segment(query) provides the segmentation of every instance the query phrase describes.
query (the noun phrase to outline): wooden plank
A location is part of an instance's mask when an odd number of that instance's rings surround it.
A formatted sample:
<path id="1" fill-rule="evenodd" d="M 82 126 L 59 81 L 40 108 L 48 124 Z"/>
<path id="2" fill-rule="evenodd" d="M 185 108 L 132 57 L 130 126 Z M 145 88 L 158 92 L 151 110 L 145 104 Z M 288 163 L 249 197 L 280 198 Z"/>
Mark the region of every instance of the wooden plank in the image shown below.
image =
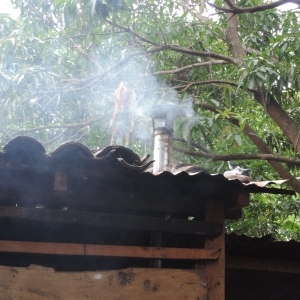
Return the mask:
<path id="1" fill-rule="evenodd" d="M 10 267 L 0 266 L 0 288 L 1 300 L 22 300 L 26 299 L 35 300 L 47 299 L 52 300 L 80 300 L 84 299 L 103 300 L 150 300 L 158 299 L 162 300 L 207 299 L 206 294 L 205 283 L 203 279 L 196 270 L 159 269 L 136 269 L 132 268 L 128 269 L 113 271 L 81 272 L 56 272 L 52 269 L 43 267 L 31 266 L 28 268 Z"/>
<path id="2" fill-rule="evenodd" d="M 154 217 L 131 215 L 90 212 L 84 211 L 62 210 L 55 209 L 14 207 L 12 206 L 0 206 L 0 217 L 6 217 L 20 219 L 24 219 L 55 223 L 92 225 L 101 227 L 126 229 L 148 231 L 155 231 L 173 233 L 191 234 L 207 236 L 216 236 L 222 233 L 222 225 L 220 224 L 209 222 L 193 221 L 181 219 Z"/>
<path id="3" fill-rule="evenodd" d="M 296 274 L 300 274 L 300 263 L 295 261 L 287 261 L 271 259 L 263 259 L 246 257 L 230 256 L 226 256 L 226 268 L 233 269 L 257 270 L 264 271 L 276 272 Z"/>
<path id="4" fill-rule="evenodd" d="M 212 250 L 189 248 L 170 248 L 150 247 L 128 246 L 106 245 L 81 244 L 67 243 L 30 242 L 16 241 L 8 241 L 0 240 L 0 252 L 13 252 L 30 253 L 43 254 L 66 255 L 80 255 L 103 256 L 108 256 L 146 258 L 173 259 L 185 259 L 198 260 L 203 259 L 214 260 L 218 258 L 219 253 Z"/>
<path id="5" fill-rule="evenodd" d="M 207 238 L 205 242 L 205 249 L 212 251 L 219 251 L 219 257 L 217 261 L 205 263 L 206 269 L 208 288 L 208 299 L 215 300 L 225 300 L 225 235 L 224 231 L 220 236 L 213 238 Z M 212 222 L 223 222 L 224 227 L 224 206 L 218 202 L 212 201 L 206 202 L 206 211 L 205 220 Z"/>

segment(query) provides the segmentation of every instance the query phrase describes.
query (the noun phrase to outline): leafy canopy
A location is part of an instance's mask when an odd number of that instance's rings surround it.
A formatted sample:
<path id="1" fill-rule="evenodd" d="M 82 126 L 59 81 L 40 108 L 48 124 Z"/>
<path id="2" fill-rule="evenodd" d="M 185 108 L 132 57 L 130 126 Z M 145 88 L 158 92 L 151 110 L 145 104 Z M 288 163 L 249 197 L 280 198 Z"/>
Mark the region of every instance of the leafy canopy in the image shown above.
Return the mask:
<path id="1" fill-rule="evenodd" d="M 50 150 L 65 141 L 72 140 L 79 141 L 94 149 L 108 145 L 111 135 L 110 121 L 113 107 L 113 94 L 122 80 L 137 94 L 135 128 L 132 133 L 131 148 L 140 154 L 152 151 L 151 132 L 151 120 L 143 115 L 142 110 L 149 105 L 167 102 L 193 104 L 194 114 L 176 123 L 175 161 L 203 165 L 213 173 L 227 170 L 228 153 L 242 166 L 251 168 L 254 180 L 267 180 L 281 178 L 294 178 L 289 184 L 300 194 L 299 172 L 300 132 L 299 102 L 300 74 L 300 42 L 299 9 L 281 11 L 260 0 L 243 0 L 233 3 L 217 0 L 211 5 L 197 0 L 152 0 L 148 1 L 118 0 L 11 0 L 20 15 L 16 20 L 5 14 L 0 14 L 0 142 L 2 146 L 17 135 L 29 135 L 39 140 Z M 299 200 L 286 197 L 261 195 L 254 198 L 249 208 L 244 210 L 244 218 L 237 222 L 228 222 L 228 230 L 257 236 L 271 233 L 281 239 L 297 238 L 300 221 L 298 217 Z"/>

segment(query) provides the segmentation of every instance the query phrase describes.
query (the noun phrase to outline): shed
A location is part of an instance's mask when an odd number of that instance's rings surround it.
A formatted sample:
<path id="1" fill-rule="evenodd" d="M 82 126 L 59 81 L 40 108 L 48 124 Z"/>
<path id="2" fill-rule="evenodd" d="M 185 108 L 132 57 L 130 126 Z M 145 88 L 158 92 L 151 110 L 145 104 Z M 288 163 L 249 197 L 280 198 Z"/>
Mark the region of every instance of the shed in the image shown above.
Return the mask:
<path id="1" fill-rule="evenodd" d="M 239 180 L 228 180 L 221 174 L 214 175 L 198 172 L 192 175 L 184 172 L 175 175 L 169 172 L 163 172 L 157 175 L 145 172 L 148 163 L 126 148 L 115 146 L 94 152 L 79 143 L 65 143 L 48 155 L 40 142 L 28 137 L 19 137 L 10 141 L 0 154 L 0 268 L 1 275 L 0 279 L 1 299 L 202 299 L 225 299 L 225 241 L 224 224 L 225 218 L 238 218 L 243 207 L 249 204 L 250 193 L 272 193 L 292 195 L 293 191 L 259 186 L 255 184 L 244 185 Z"/>
<path id="2" fill-rule="evenodd" d="M 254 299 L 259 300 L 264 300 L 268 299 L 277 300 L 294 300 L 300 298 L 300 288 L 299 284 L 300 278 L 300 243 L 293 240 L 289 241 L 275 241 L 270 235 L 259 238 L 253 238 L 242 235 L 231 234 L 226 236 L 225 240 L 226 246 L 226 300 L 237 300 L 241 299 L 246 300 Z"/>

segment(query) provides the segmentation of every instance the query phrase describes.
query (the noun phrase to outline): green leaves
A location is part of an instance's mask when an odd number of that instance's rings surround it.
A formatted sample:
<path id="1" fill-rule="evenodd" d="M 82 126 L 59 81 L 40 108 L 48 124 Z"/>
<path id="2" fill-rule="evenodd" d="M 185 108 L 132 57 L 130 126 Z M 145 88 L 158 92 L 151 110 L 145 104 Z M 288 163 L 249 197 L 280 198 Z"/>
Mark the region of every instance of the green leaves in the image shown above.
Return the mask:
<path id="1" fill-rule="evenodd" d="M 254 75 L 250 75 L 248 81 L 248 89 L 250 89 L 250 90 L 254 88 L 255 84 L 255 76 Z"/>
<path id="2" fill-rule="evenodd" d="M 234 138 L 236 142 L 239 147 L 242 145 L 242 139 L 240 135 L 235 135 Z"/>
<path id="3" fill-rule="evenodd" d="M 296 219 L 292 217 L 289 217 L 291 218 L 283 222 L 282 227 L 285 229 L 292 231 L 292 232 L 297 234 L 300 230 L 300 223 L 298 223 L 294 220 Z"/>
<path id="4" fill-rule="evenodd" d="M 16 2 L 22 14 L 20 19 L 14 20 L 6 15 L 0 15 L 0 145 L 4 144 L 22 129 L 32 129 L 42 126 L 48 126 L 47 130 L 34 130 L 28 133 L 53 147 L 63 141 L 76 140 L 95 148 L 108 145 L 111 133 L 109 123 L 112 113 L 112 95 L 120 82 L 125 80 L 136 93 L 139 107 L 166 102 L 176 103 L 188 96 L 196 107 L 194 116 L 179 122 L 176 134 L 185 139 L 187 148 L 197 151 L 202 148 L 193 145 L 201 145 L 217 154 L 240 153 L 255 153 L 259 150 L 245 134 L 246 125 L 251 127 L 273 152 L 291 157 L 298 156 L 288 139 L 266 113 L 266 107 L 260 107 L 253 99 L 252 90 L 266 89 L 273 95 L 285 111 L 300 125 L 299 99 L 300 79 L 300 28 L 295 12 L 281 13 L 275 10 L 238 15 L 238 33 L 246 54 L 244 59 L 239 62 L 221 59 L 224 55 L 230 58 L 234 57 L 226 31 L 228 19 L 225 14 L 216 16 L 207 21 L 201 19 L 199 12 L 199 1 L 190 0 L 188 7 L 182 6 L 182 1 L 150 1 L 58 0 L 23 0 Z M 229 230 L 255 235 L 273 233 L 279 238 L 292 238 L 296 232 L 292 225 L 295 208 L 291 205 L 292 199 L 283 201 L 278 197 L 257 196 L 245 213 L 245 217 L 239 222 L 228 224 Z M 245 161 L 238 164 L 252 169 L 254 180 L 278 179 L 279 175 L 264 161 Z M 139 116 L 137 122 L 138 140 L 131 146 L 141 153 L 153 148 L 149 142 L 151 131 L 149 123 Z M 176 153 L 176 160 L 206 165 L 212 173 L 225 171 L 227 165 L 222 162 L 215 162 Z M 104 113 L 104 118 L 89 126 L 70 129 L 50 127 L 54 125 L 77 124 L 93 118 Z M 242 7 L 261 4 L 261 0 L 242 0 L 236 4 Z M 287 165 L 295 176 L 300 176 L 299 168 Z M 182 51 L 171 51 L 169 45 L 174 45 Z M 207 110 L 200 104 L 209 103 L 211 110 Z M 296 218 L 295 225 L 300 221 Z M 160 47 L 161 51 L 154 52 Z"/>
<path id="5" fill-rule="evenodd" d="M 270 234 L 277 239 L 286 241 L 292 239 L 299 240 L 299 233 L 300 227 L 298 215 L 298 209 L 297 207 L 298 199 L 288 198 L 281 196 L 274 196 L 272 201 L 264 195 L 257 195 L 252 198 L 249 207 L 243 209 L 244 217 L 243 219 L 236 221 L 228 221 L 226 225 L 227 230 L 230 232 L 234 231 L 238 234 L 245 234 L 251 236 L 256 236 L 261 237 Z"/>

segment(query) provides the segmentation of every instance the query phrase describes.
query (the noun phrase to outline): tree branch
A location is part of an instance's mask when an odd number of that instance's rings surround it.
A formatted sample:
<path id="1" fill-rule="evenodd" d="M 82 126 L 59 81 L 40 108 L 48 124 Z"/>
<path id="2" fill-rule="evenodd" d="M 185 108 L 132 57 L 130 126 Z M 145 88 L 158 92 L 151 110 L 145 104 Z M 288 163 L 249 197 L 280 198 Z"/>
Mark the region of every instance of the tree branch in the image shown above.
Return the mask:
<path id="1" fill-rule="evenodd" d="M 44 145 L 42 146 L 47 146 L 53 143 L 59 139 L 71 129 L 69 128 L 66 129 L 62 132 L 54 137 L 53 139 L 49 140 L 47 142 L 41 143 Z"/>
<path id="2" fill-rule="evenodd" d="M 235 4 L 233 3 L 229 0 L 224 0 L 224 1 L 227 5 L 227 6 L 231 8 L 235 8 L 237 6 L 233 5 Z"/>
<path id="3" fill-rule="evenodd" d="M 261 91 L 257 91 L 254 95 L 255 100 L 262 106 L 264 107 L 265 111 L 279 127 L 290 141 L 293 145 L 296 150 L 300 153 L 300 144 L 297 142 L 298 138 L 298 134 L 300 130 L 300 127 L 297 122 L 294 121 L 288 113 L 284 110 L 271 93 L 267 93 L 265 90 L 261 89 Z"/>
<path id="4" fill-rule="evenodd" d="M 208 149 L 200 144 L 193 142 L 189 143 L 194 147 L 199 149 L 206 153 L 208 153 L 212 154 L 212 152 Z M 175 141 L 181 142 L 187 144 L 187 141 L 181 138 L 173 138 L 174 142 Z"/>
<path id="5" fill-rule="evenodd" d="M 90 55 L 79 46 L 73 39 L 73 38 L 70 37 L 69 40 L 72 42 L 76 49 L 86 57 L 87 57 L 88 60 L 93 61 L 96 65 L 98 69 L 98 70 L 103 71 L 103 69 L 100 65 L 98 61 L 93 57 Z"/>
<path id="6" fill-rule="evenodd" d="M 128 27 L 125 27 L 118 24 L 114 24 L 115 26 L 116 27 L 125 31 L 126 32 L 131 34 L 138 38 L 140 40 L 152 45 L 157 46 L 158 46 L 159 48 L 160 44 L 150 40 L 140 35 Z M 111 25 L 112 25 L 112 22 L 108 20 L 106 20 L 107 23 Z"/>
<path id="7" fill-rule="evenodd" d="M 262 55 L 262 51 L 247 47 L 243 45 L 243 49 L 246 50 L 244 51 L 252 54 Z M 280 60 L 275 56 L 270 56 L 270 59 L 275 62 L 277 62 Z"/>
<path id="8" fill-rule="evenodd" d="M 141 40 L 145 42 L 155 46 L 154 48 L 144 51 L 138 51 L 134 53 L 129 54 L 124 58 L 114 65 L 101 73 L 82 80 L 77 80 L 75 84 L 82 86 L 75 89 L 66 89 L 65 85 L 62 88 L 65 92 L 85 89 L 85 88 L 89 87 L 98 80 L 103 78 L 112 71 L 119 68 L 128 62 L 134 57 L 147 55 L 162 51 L 173 51 L 187 54 L 195 56 L 213 58 L 221 60 L 228 63 L 239 65 L 240 61 L 231 57 L 213 52 L 199 51 L 183 47 L 176 45 L 161 45 L 157 43 L 147 39 L 139 35 L 129 28 L 124 27 L 116 24 L 116 26 L 132 34 Z M 52 91 L 47 90 L 47 93 L 51 93 Z M 69 86 L 75 83 L 68 83 Z M 110 25 L 110 21 L 106 21 L 109 23 Z"/>
<path id="9" fill-rule="evenodd" d="M 195 68 L 198 68 L 204 66 L 209 66 L 219 64 L 227 64 L 229 63 L 223 60 L 212 60 L 203 62 L 200 63 L 196 63 L 179 68 L 171 70 L 161 71 L 155 72 L 150 75 L 162 75 L 173 74 L 171 75 L 177 74 L 181 72 Z"/>
<path id="10" fill-rule="evenodd" d="M 200 56 L 219 59 L 232 64 L 239 64 L 239 61 L 227 56 L 219 54 L 212 52 L 198 51 L 182 47 L 175 45 L 160 45 L 160 46 L 150 49 L 146 51 L 140 51 L 130 54 L 128 54 L 128 56 L 121 60 L 113 66 L 109 68 L 100 74 L 91 77 L 84 80 L 80 81 L 80 84 L 87 84 L 88 87 L 96 81 L 103 78 L 104 77 L 113 70 L 118 68 L 126 63 L 131 59 L 134 57 L 138 56 L 142 56 L 155 53 L 157 52 L 169 50 L 188 54 L 196 56 Z"/>
<path id="11" fill-rule="evenodd" d="M 291 180 L 287 183 L 298 193 L 300 193 L 300 182 L 293 177 L 293 176 L 280 162 L 272 160 L 268 160 L 269 164 L 275 169 L 282 179 L 289 179 Z M 244 127 L 243 131 L 256 146 L 262 154 L 269 154 L 273 155 L 272 151 L 269 148 L 265 143 L 250 126 L 246 124 Z M 217 108 L 210 104 L 203 102 L 202 103 L 198 105 L 203 109 L 211 111 L 217 113 Z M 228 117 L 230 118 L 225 119 L 230 122 L 234 125 L 238 127 L 240 127 L 239 121 L 233 117 Z M 218 110 L 220 109 L 218 106 Z"/>
<path id="12" fill-rule="evenodd" d="M 184 9 L 189 11 L 194 17 L 200 21 L 206 21 L 210 20 L 209 17 L 204 16 L 202 15 L 204 8 L 204 4 L 203 7 L 202 6 L 201 11 L 199 12 L 194 11 L 193 9 L 189 7 L 187 3 L 183 0 L 177 0 Z M 202 3 L 204 1 L 201 1 L 201 5 Z M 201 12 L 202 10 L 202 14 Z"/>
<path id="13" fill-rule="evenodd" d="M 227 13 L 228 18 L 227 22 L 226 35 L 226 40 L 229 46 L 231 52 L 234 58 L 243 61 L 246 55 L 246 53 L 243 48 L 239 34 L 239 24 L 237 16 L 235 14 Z M 229 7 L 233 7 L 234 5 L 235 0 L 226 0 L 226 6 Z"/>
<path id="14" fill-rule="evenodd" d="M 181 47 L 177 45 L 167 45 L 164 50 L 170 50 L 174 51 L 191 55 L 196 56 L 203 57 L 207 57 L 211 58 L 220 59 L 232 64 L 238 65 L 240 64 L 240 60 L 224 55 L 213 52 L 201 51 L 199 51 L 187 48 Z"/>
<path id="15" fill-rule="evenodd" d="M 116 24 L 116 28 L 117 27 L 126 31 L 132 34 L 138 38 L 139 39 L 149 44 L 156 46 L 157 48 L 161 48 L 160 52 L 161 51 L 164 50 L 168 50 L 189 54 L 195 56 L 214 58 L 223 60 L 233 64 L 237 65 L 241 62 L 240 61 L 231 57 L 213 52 L 199 51 L 183 47 L 181 47 L 177 45 L 162 45 L 158 43 L 152 41 L 143 37 L 132 30 L 130 28 L 121 26 L 121 25 Z M 106 22 L 110 23 L 112 22 L 108 21 Z"/>
<path id="16" fill-rule="evenodd" d="M 236 6 L 229 1 L 227 1 L 229 0 L 225 1 L 228 6 L 228 8 L 221 7 L 217 6 L 212 3 L 208 2 L 209 5 L 222 12 L 227 13 L 231 13 L 235 15 L 237 14 L 246 13 L 253 13 L 275 8 L 288 3 L 292 3 L 300 5 L 300 0 L 281 0 L 261 5 L 258 6 L 241 8 Z"/>
<path id="17" fill-rule="evenodd" d="M 165 46 L 159 46 L 161 47 L 156 47 L 152 49 L 145 51 L 139 51 L 128 55 L 128 56 L 121 60 L 117 63 L 100 74 L 98 74 L 87 79 L 82 81 L 81 83 L 84 84 L 88 84 L 88 87 L 96 81 L 103 78 L 109 73 L 115 69 L 116 69 L 127 63 L 129 61 L 134 57 L 137 56 L 141 56 L 155 53 L 161 51 L 165 49 Z"/>
<path id="18" fill-rule="evenodd" d="M 203 152 L 184 149 L 173 146 L 173 150 L 182 153 L 194 156 L 206 158 L 210 159 L 212 161 L 220 161 L 241 160 L 267 160 L 288 163 L 300 166 L 300 160 L 296 160 L 283 156 L 278 156 L 271 154 L 250 154 L 246 153 L 240 154 L 232 154 L 222 155 L 206 153 Z"/>
<path id="19" fill-rule="evenodd" d="M 205 80 L 207 81 L 203 81 L 191 82 L 185 85 L 176 86 L 173 88 L 177 89 L 177 90 L 182 88 L 183 89 L 179 91 L 182 92 L 186 90 L 192 86 L 197 85 L 201 85 L 218 84 L 226 84 L 231 86 L 238 87 L 238 84 L 235 83 L 230 81 L 222 80 Z M 252 92 L 256 92 L 255 91 L 248 89 L 248 91 Z"/>
<path id="20" fill-rule="evenodd" d="M 61 125 L 50 125 L 37 127 L 24 130 L 20 130 L 13 133 L 12 136 L 23 134 L 34 131 L 38 131 L 48 129 L 67 128 L 71 128 L 84 127 L 94 123 L 102 119 L 105 115 L 106 114 L 103 114 L 93 119 L 80 123 L 71 124 Z"/>

